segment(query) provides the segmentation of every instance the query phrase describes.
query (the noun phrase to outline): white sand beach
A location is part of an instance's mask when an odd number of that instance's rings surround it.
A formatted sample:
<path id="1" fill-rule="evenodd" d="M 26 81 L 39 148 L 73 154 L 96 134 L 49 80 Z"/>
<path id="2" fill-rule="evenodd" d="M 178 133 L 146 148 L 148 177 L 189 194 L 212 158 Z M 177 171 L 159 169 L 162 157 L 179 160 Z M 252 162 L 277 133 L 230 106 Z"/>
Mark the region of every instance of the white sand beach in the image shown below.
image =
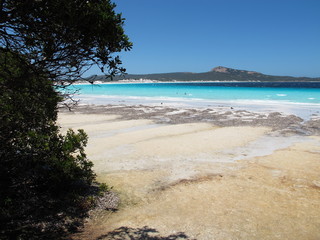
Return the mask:
<path id="1" fill-rule="evenodd" d="M 98 181 L 107 183 L 120 197 L 121 201 L 118 212 L 105 211 L 93 214 L 81 232 L 72 237 L 76 239 L 236 239 L 320 239 L 320 137 L 316 134 L 297 134 L 303 130 L 309 131 L 312 124 L 298 127 L 297 121 L 288 126 L 282 123 L 294 118 L 281 118 L 275 114 L 271 116 L 259 116 L 253 113 L 243 112 L 244 121 L 240 123 L 234 120 L 239 113 L 225 114 L 232 123 L 226 121 L 222 124 L 212 121 L 202 121 L 204 116 L 188 121 L 187 110 L 183 111 L 167 108 L 158 109 L 138 106 L 134 111 L 123 108 L 113 111 L 118 106 L 109 106 L 107 111 L 92 106 L 77 109 L 73 112 L 61 111 L 59 115 L 59 122 L 64 132 L 67 128 L 84 129 L 90 137 L 86 151 L 89 159 L 93 162 Z M 162 114 L 163 118 L 160 122 L 157 114 Z M 213 114 L 215 110 L 208 111 L 204 114 Z M 294 124 L 300 131 L 292 130 Z M 199 117 L 200 112 L 191 112 Z M 278 124 L 273 124 L 276 118 Z"/>

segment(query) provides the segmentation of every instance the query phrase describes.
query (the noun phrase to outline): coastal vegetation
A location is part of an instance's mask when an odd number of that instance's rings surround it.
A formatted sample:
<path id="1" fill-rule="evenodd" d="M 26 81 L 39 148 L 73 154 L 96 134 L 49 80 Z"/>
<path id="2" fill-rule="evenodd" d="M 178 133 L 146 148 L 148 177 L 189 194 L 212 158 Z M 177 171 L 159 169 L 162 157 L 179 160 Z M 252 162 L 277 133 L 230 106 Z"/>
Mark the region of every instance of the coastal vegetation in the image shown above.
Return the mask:
<path id="1" fill-rule="evenodd" d="M 122 80 L 126 79 L 133 80 L 139 80 L 143 79 L 147 80 L 168 81 L 206 81 L 250 81 L 273 82 L 297 82 L 316 81 L 320 81 L 320 78 L 299 77 L 283 76 L 276 76 L 268 75 L 253 71 L 240 70 L 219 66 L 214 68 L 210 71 L 201 73 L 183 72 L 164 73 L 150 74 L 134 74 L 118 75 L 113 78 L 113 80 Z M 101 76 L 95 76 L 90 78 L 96 81 L 111 81 L 103 75 Z"/>
<path id="2" fill-rule="evenodd" d="M 68 93 L 62 94 L 63 89 L 81 78 L 82 74 L 93 65 L 97 65 L 108 77 L 125 71 L 118 56 L 112 55 L 122 50 L 130 50 L 132 45 L 122 28 L 124 19 L 114 11 L 115 4 L 108 0 L 73 0 L 69 1 L 3 0 L 0 7 L 0 133 L 0 239 L 61 239 L 69 232 L 75 230 L 94 201 L 92 197 L 107 189 L 95 184 L 95 174 L 92 169 L 93 164 L 87 157 L 84 151 L 87 141 L 87 135 L 82 129 L 77 132 L 70 130 L 63 136 L 59 131 L 59 127 L 56 122 L 57 118 L 58 104 L 68 97 Z"/>

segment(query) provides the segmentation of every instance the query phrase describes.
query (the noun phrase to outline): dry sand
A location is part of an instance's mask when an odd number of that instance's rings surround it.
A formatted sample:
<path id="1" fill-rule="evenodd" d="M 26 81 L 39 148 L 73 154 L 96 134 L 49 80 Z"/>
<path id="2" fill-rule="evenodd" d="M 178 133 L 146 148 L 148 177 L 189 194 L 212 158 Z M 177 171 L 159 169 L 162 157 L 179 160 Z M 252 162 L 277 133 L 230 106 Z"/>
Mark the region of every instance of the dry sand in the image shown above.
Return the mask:
<path id="1" fill-rule="evenodd" d="M 95 163 L 94 169 L 98 176 L 98 180 L 114 187 L 122 200 L 118 212 L 101 212 L 93 214 L 86 224 L 82 232 L 73 236 L 76 239 L 231 239 L 320 239 L 320 137 L 290 135 L 282 136 L 270 128 L 262 126 L 238 126 L 220 127 L 207 122 L 182 123 L 173 125 L 156 123 L 139 115 L 139 119 L 124 120 L 121 112 L 116 115 L 106 114 L 72 113 L 60 113 L 59 120 L 63 131 L 70 127 L 82 128 L 90 135 L 87 150 L 88 157 Z"/>

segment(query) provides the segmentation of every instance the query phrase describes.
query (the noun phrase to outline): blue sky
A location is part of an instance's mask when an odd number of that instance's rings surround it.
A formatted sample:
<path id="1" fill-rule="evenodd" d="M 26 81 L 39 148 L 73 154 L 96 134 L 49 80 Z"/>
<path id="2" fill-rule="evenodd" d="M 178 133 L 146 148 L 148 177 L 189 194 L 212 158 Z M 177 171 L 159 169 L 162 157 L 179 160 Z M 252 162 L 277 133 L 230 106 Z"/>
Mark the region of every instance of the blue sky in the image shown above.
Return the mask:
<path id="1" fill-rule="evenodd" d="M 320 0 L 185 0 L 115 0 L 117 12 L 121 12 L 126 19 L 124 29 L 134 45 L 132 51 L 119 54 L 128 73 L 194 72 L 205 72 L 219 65 L 239 69 L 252 70 L 272 75 L 282 75 L 320 77 Z M 100 74 L 94 67 L 88 74 Z"/>

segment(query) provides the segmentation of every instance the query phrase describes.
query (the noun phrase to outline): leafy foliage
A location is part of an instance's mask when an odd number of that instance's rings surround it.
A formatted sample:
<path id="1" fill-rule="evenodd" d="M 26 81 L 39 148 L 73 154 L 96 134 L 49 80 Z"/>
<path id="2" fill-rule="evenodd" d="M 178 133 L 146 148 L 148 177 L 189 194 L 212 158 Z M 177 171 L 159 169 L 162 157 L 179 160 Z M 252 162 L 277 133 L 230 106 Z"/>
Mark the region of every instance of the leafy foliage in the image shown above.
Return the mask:
<path id="1" fill-rule="evenodd" d="M 95 176 L 92 170 L 92 164 L 86 157 L 84 151 L 87 141 L 87 135 L 81 130 L 76 134 L 70 129 L 65 136 L 61 135 L 55 121 L 57 116 L 56 105 L 61 99 L 48 79 L 33 73 L 24 59 L 17 55 L 2 49 L 0 57 L 0 145 L 0 207 L 1 227 L 5 229 L 17 228 L 11 226 L 26 221 L 31 216 L 43 214 L 44 203 L 49 208 L 64 200 L 69 196 L 79 195 L 93 181 Z"/>
<path id="2" fill-rule="evenodd" d="M 93 164 L 87 159 L 84 149 L 87 143 L 87 135 L 82 129 L 77 132 L 69 130 L 64 137 L 56 124 L 58 103 L 63 100 L 62 96 L 56 91 L 57 87 L 65 87 L 77 80 L 91 65 L 96 64 L 110 76 L 126 70 L 120 67 L 121 61 L 114 53 L 123 50 L 130 50 L 131 45 L 122 28 L 123 22 L 121 15 L 114 12 L 115 5 L 108 0 L 46 0 L 3 0 L 0 4 L 0 239 L 57 239 L 61 237 L 60 232 L 67 232 L 72 224 L 63 224 L 56 227 L 55 221 L 59 223 L 81 216 L 90 205 L 88 196 L 95 191 L 98 195 L 100 190 L 91 186 L 96 176 L 92 170 Z"/>
<path id="3" fill-rule="evenodd" d="M 51 0 L 47 1 L 41 0 L 3 0 L 1 3 L 0 25 L 1 29 L 0 34 L 0 45 L 26 56 L 31 64 L 42 70 L 45 69 L 49 78 L 64 84 L 72 82 L 78 79 L 82 74 L 85 71 L 94 64 L 98 65 L 102 70 L 111 75 L 124 72 L 126 70 L 120 66 L 121 62 L 118 56 L 114 56 L 113 53 L 123 50 L 130 50 L 132 46 L 124 32 L 122 27 L 124 19 L 114 11 L 115 5 L 108 0 L 73 0 L 69 1 L 61 0 Z"/>

